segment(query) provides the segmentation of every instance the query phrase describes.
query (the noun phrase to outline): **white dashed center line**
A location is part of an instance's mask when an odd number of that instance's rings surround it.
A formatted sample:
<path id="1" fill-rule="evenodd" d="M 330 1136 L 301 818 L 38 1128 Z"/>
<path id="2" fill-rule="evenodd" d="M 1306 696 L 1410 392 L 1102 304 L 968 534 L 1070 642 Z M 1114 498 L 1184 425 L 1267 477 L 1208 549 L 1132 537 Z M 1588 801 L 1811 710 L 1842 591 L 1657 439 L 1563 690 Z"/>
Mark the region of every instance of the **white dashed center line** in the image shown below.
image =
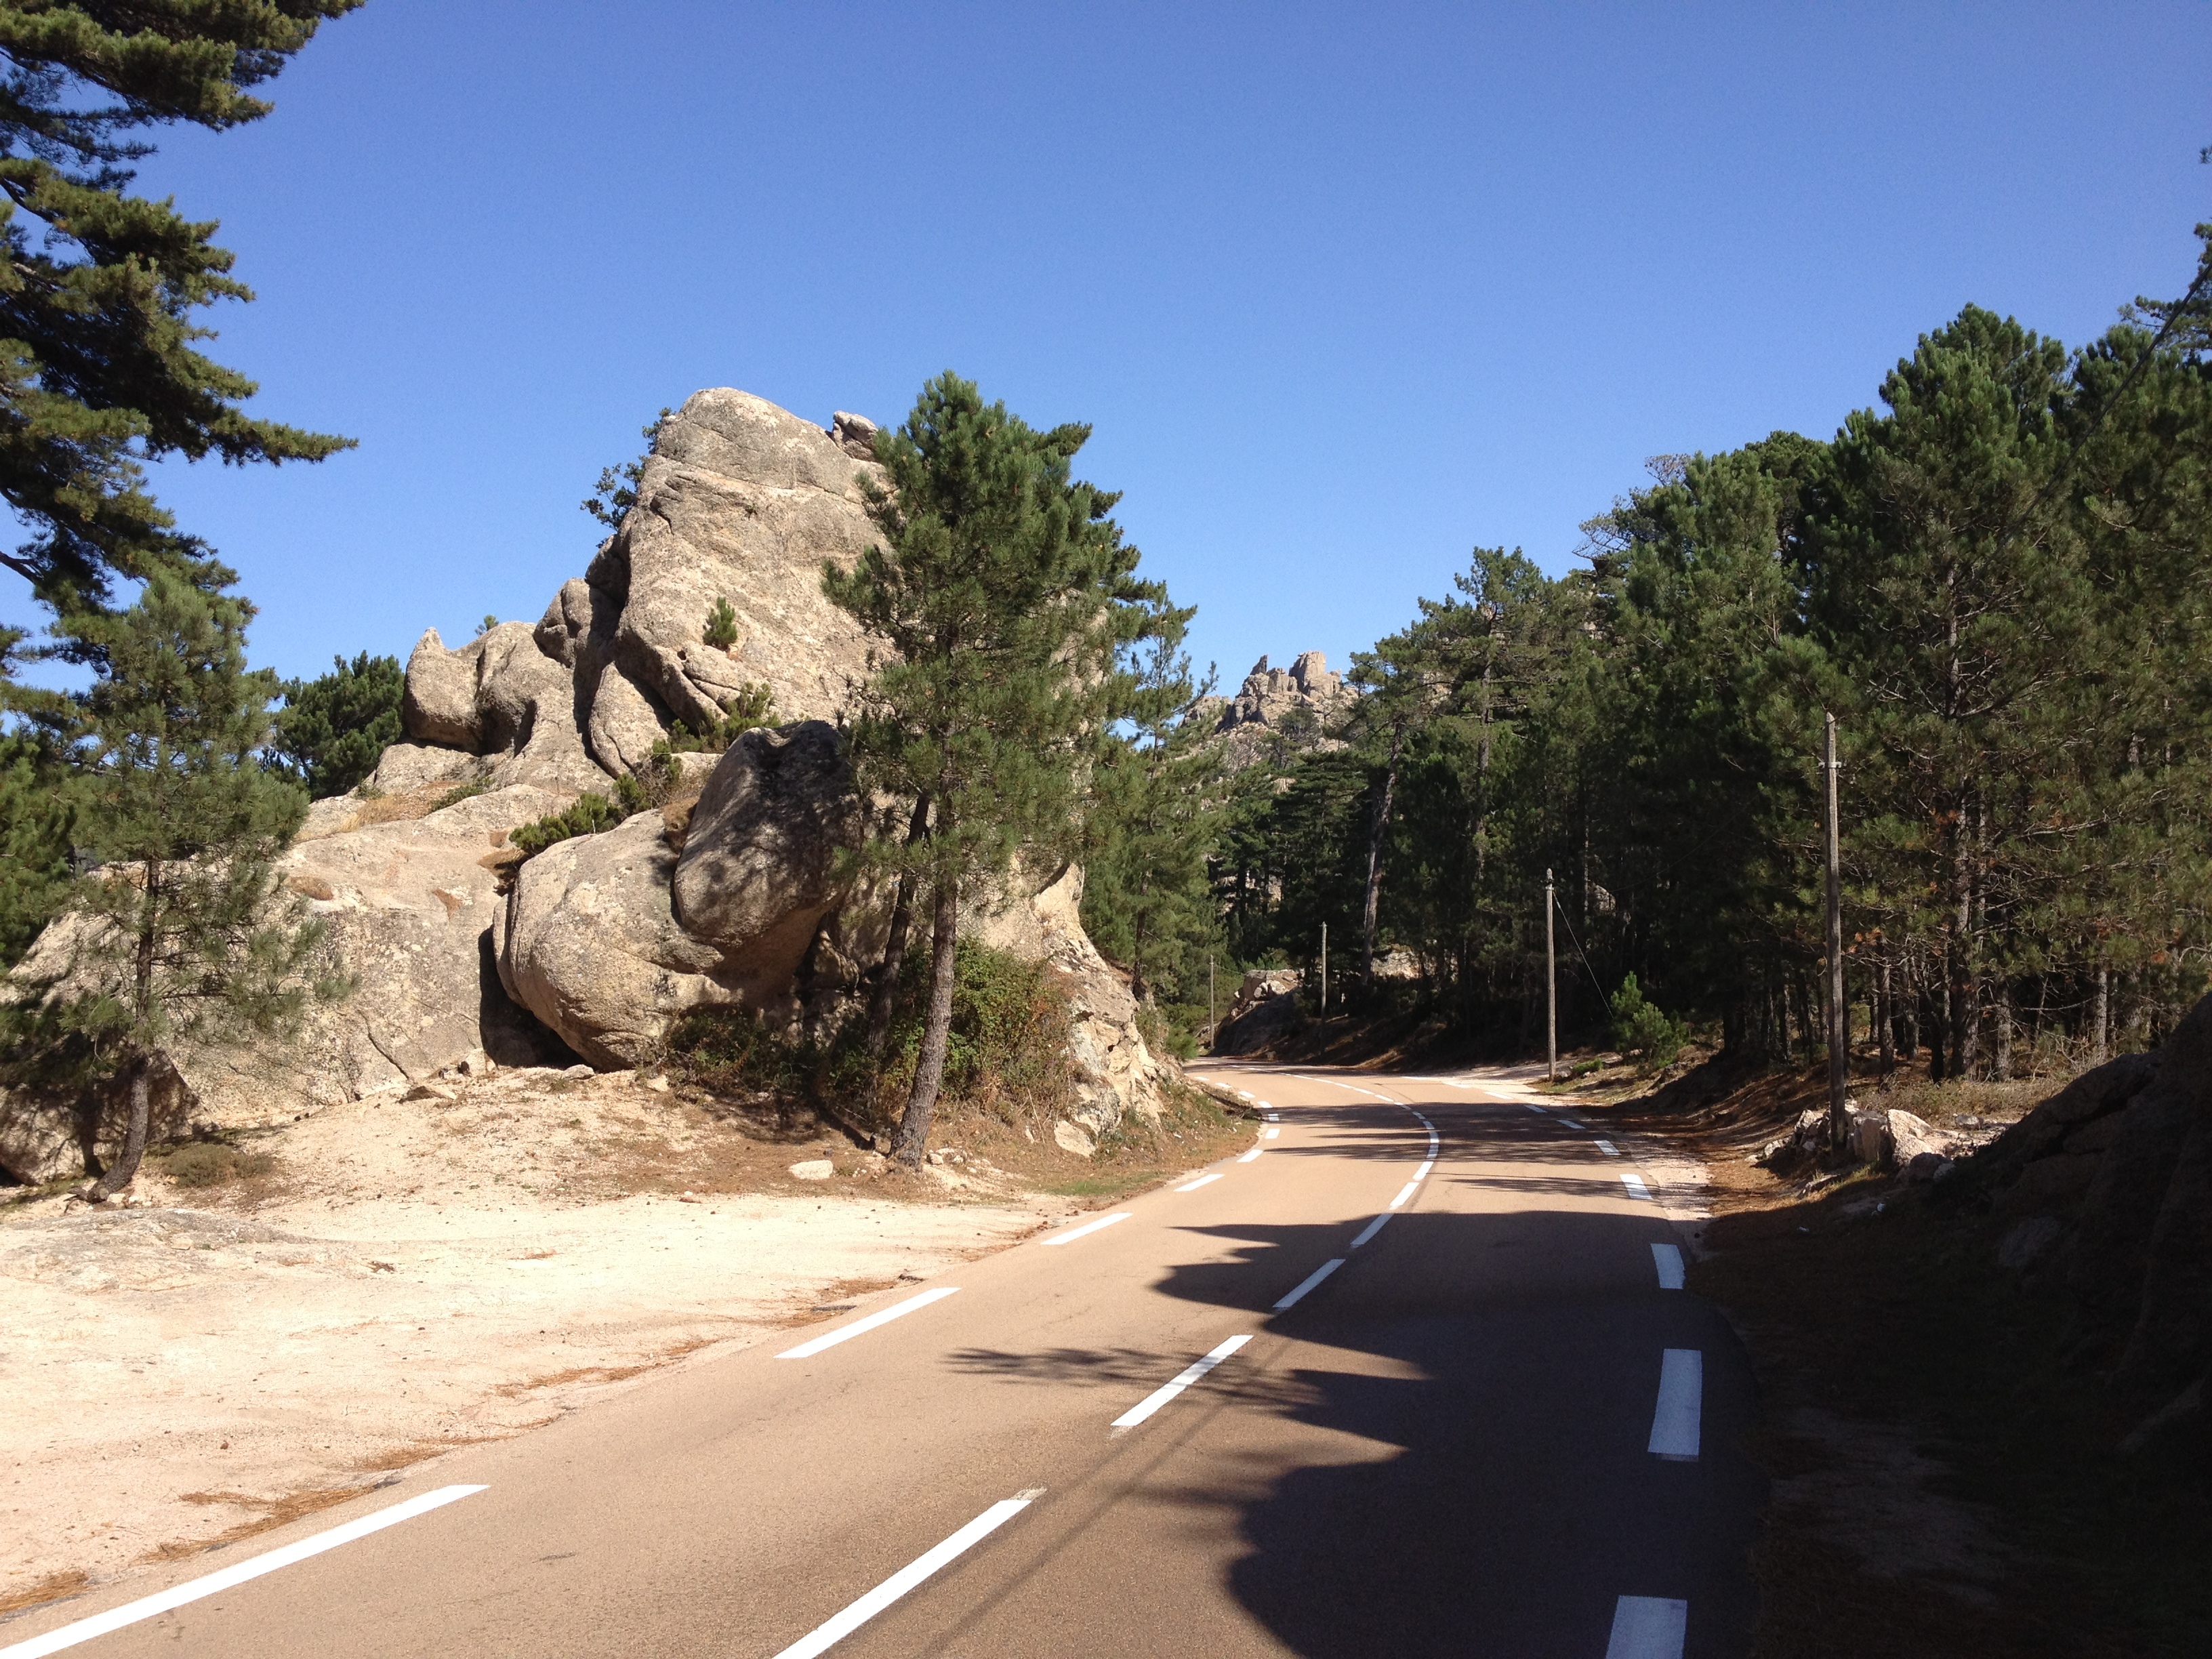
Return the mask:
<path id="1" fill-rule="evenodd" d="M 1632 1198 L 1648 1200 L 1651 1198 L 1651 1194 L 1641 1176 L 1633 1171 L 1624 1171 L 1621 1177 L 1623 1182 Z"/>
<path id="2" fill-rule="evenodd" d="M 1684 1601 L 1624 1595 L 1619 1598 L 1605 1659 L 1681 1659 L 1686 1637 L 1687 1603 Z"/>
<path id="3" fill-rule="evenodd" d="M 1650 1454 L 1671 1461 L 1696 1461 L 1698 1456 L 1702 1407 L 1702 1355 L 1700 1351 L 1669 1349 L 1664 1352 L 1659 1395 L 1648 1448 Z"/>
<path id="4" fill-rule="evenodd" d="M 1419 1180 L 1407 1182 L 1390 1201 L 1388 1209 L 1395 1211 L 1401 1207 L 1417 1191 L 1419 1184 Z"/>
<path id="5" fill-rule="evenodd" d="M 1618 1157 L 1621 1154 L 1611 1141 L 1600 1138 L 1594 1144 L 1607 1157 Z"/>
<path id="6" fill-rule="evenodd" d="M 1048 1247 L 1064 1245 L 1097 1232 L 1131 1218 L 1132 1212 L 1113 1212 L 1074 1229 L 1054 1235 L 1042 1241 L 1042 1244 Z"/>
<path id="7" fill-rule="evenodd" d="M 1035 1491 L 995 1504 L 962 1528 L 797 1642 L 781 1650 L 775 1659 L 813 1659 L 907 1594 L 1024 1510 L 1040 1492 Z"/>
<path id="8" fill-rule="evenodd" d="M 1331 1259 L 1310 1275 L 1297 1286 L 1273 1305 L 1275 1311 L 1282 1311 L 1291 1307 L 1345 1264 L 1345 1258 Z"/>
<path id="9" fill-rule="evenodd" d="M 939 1287 L 922 1293 L 775 1356 L 782 1359 L 799 1359 L 812 1356 L 957 1293 L 957 1287 Z"/>
<path id="10" fill-rule="evenodd" d="M 1372 1240 L 1391 1218 L 1394 1211 L 1388 1210 L 1374 1218 L 1364 1230 L 1352 1240 L 1349 1249 L 1356 1250 Z"/>
<path id="11" fill-rule="evenodd" d="M 1271 1125 L 1261 1131 L 1261 1139 L 1273 1139 L 1279 1138 L 1280 1131 L 1279 1126 Z"/>
<path id="12" fill-rule="evenodd" d="M 0 1650 L 3 1659 L 38 1659 L 223 1591 L 487 1489 L 479 1484 L 442 1486 L 346 1523 L 238 1563 L 234 1565 Z"/>
<path id="13" fill-rule="evenodd" d="M 1217 1365 L 1253 1339 L 1249 1334 L 1231 1337 L 1188 1366 L 1179 1375 L 1112 1422 L 1111 1427 L 1122 1430 L 1139 1425 L 1203 1377 Z"/>
<path id="14" fill-rule="evenodd" d="M 1263 1148 L 1255 1146 L 1238 1158 L 1237 1163 L 1249 1164 L 1256 1160 L 1261 1154 Z"/>
<path id="15" fill-rule="evenodd" d="M 1224 1178 L 1222 1172 L 1216 1171 L 1202 1175 L 1196 1179 L 1176 1189 L 1179 1193 L 1190 1193 Z"/>
<path id="16" fill-rule="evenodd" d="M 1680 1290 L 1685 1286 L 1685 1266 L 1679 1247 L 1672 1243 L 1653 1243 L 1650 1246 L 1661 1289 Z"/>

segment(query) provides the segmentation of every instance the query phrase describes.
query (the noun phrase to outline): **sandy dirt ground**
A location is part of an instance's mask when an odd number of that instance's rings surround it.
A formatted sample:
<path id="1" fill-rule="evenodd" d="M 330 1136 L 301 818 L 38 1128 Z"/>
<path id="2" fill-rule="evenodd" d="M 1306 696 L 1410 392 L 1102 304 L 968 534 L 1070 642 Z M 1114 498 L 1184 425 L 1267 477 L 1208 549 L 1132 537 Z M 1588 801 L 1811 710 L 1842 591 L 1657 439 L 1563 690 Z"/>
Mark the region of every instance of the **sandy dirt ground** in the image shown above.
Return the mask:
<path id="1" fill-rule="evenodd" d="M 526 1431 L 653 1368 L 776 1334 L 1015 1240 L 1080 1203 L 1037 1194 L 970 1152 L 908 1177 L 842 1138 L 737 1130 L 635 1076 L 504 1071 L 411 1099 L 374 1096 L 230 1142 L 238 1165 L 196 1187 L 165 1177 L 151 1158 L 127 1208 L 91 1210 L 55 1195 L 0 1211 L 0 1610 L 51 1598 L 151 1559 L 173 1559 L 337 1502 L 447 1447 Z M 802 1181 L 789 1167 L 827 1159 L 830 1178 Z"/>

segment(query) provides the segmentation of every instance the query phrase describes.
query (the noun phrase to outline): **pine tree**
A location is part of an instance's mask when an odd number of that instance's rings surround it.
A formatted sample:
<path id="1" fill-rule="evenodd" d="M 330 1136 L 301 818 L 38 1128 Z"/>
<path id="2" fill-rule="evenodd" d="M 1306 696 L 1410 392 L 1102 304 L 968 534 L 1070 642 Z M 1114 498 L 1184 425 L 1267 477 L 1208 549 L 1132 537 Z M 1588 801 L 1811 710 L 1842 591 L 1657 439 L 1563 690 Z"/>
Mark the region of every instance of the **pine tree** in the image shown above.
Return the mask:
<path id="1" fill-rule="evenodd" d="M 27 732 L 0 734 L 0 970 L 14 966 L 59 907 L 70 880 L 74 811 L 60 787 L 60 768 L 51 746 Z"/>
<path id="2" fill-rule="evenodd" d="M 404 672 L 396 657 L 360 653 L 351 663 L 335 656 L 333 670 L 313 680 L 288 679 L 281 688 L 285 702 L 274 716 L 270 749 L 272 768 L 306 788 L 311 800 L 346 793 L 370 776 L 386 748 L 401 739 Z"/>
<path id="3" fill-rule="evenodd" d="M 283 1036 L 295 1030 L 311 1000 L 339 995 L 344 987 L 318 969 L 322 925 L 301 917 L 273 863 L 305 812 L 302 793 L 261 766 L 275 677 L 245 667 L 246 602 L 164 574 L 149 580 L 138 603 L 121 613 L 80 611 L 58 626 L 52 653 L 95 664 L 95 678 L 83 692 L 11 691 L 9 702 L 70 757 L 79 845 L 97 863 L 72 885 L 65 914 L 33 957 L 39 969 L 6 1010 L 9 1080 L 57 1088 L 126 1079 L 131 1110 L 124 1152 L 88 1194 L 105 1200 L 133 1180 L 148 1133 L 150 1077 L 167 1062 L 169 1045 L 219 1036 L 224 1042 Z"/>
<path id="4" fill-rule="evenodd" d="M 927 887 L 932 915 L 930 994 L 915 1071 L 895 1142 L 895 1155 L 912 1165 L 921 1160 L 945 1067 L 963 897 L 1007 871 L 1018 852 L 1059 862 L 1080 825 L 1079 792 L 1108 723 L 1121 713 L 1127 689 L 1117 662 L 1165 606 L 1164 589 L 1134 578 L 1138 557 L 1109 514 L 1118 497 L 1071 479 L 1070 465 L 1090 431 L 1074 424 L 1038 433 L 949 372 L 927 383 L 905 424 L 876 441 L 889 483 L 866 485 L 870 514 L 884 538 L 846 571 L 825 563 L 823 590 L 878 641 L 869 680 L 856 689 L 850 747 L 863 788 L 914 803 L 908 835 L 873 840 L 868 856 Z"/>
<path id="5" fill-rule="evenodd" d="M 143 461 L 171 454 L 238 463 L 322 459 L 349 442 L 246 416 L 254 384 L 195 349 L 210 332 L 192 316 L 216 301 L 252 297 L 230 274 L 234 257 L 212 242 L 216 223 L 184 219 L 169 202 L 130 194 L 131 164 L 151 151 L 133 132 L 155 125 L 187 121 L 217 131 L 260 118 L 271 107 L 248 91 L 276 74 L 325 20 L 356 9 L 362 0 L 137 0 L 135 3 L 36 4 L 0 8 L 0 47 L 12 70 L 0 91 L 0 228 L 8 255 L 0 272 L 0 495 L 38 533 L 0 562 L 27 580 L 37 599 L 61 611 L 106 601 L 112 579 L 177 571 L 212 587 L 229 579 L 203 544 L 181 533 L 143 488 Z"/>
<path id="6" fill-rule="evenodd" d="M 1103 954 L 1128 968 L 1134 997 L 1173 1010 L 1169 1026 L 1182 1038 L 1202 1014 L 1206 958 L 1221 944 L 1207 859 L 1218 831 L 1225 786 L 1219 749 L 1199 703 L 1211 694 L 1212 681 L 1194 687 L 1188 657 L 1178 647 L 1188 611 L 1166 617 L 1133 675 L 1122 732 L 1107 744 L 1090 781 L 1091 846 L 1086 856 L 1082 921 Z"/>

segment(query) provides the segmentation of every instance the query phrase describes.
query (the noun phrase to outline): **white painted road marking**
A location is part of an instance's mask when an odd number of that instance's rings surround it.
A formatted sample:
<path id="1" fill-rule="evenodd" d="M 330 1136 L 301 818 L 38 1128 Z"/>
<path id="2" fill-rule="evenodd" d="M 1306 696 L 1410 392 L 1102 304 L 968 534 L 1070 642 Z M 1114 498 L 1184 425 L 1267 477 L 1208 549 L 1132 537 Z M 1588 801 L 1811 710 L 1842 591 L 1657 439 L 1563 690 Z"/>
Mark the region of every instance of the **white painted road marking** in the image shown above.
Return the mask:
<path id="1" fill-rule="evenodd" d="M 1263 1148 L 1256 1146 L 1237 1158 L 1238 1163 L 1248 1164 L 1256 1160 L 1261 1154 Z"/>
<path id="2" fill-rule="evenodd" d="M 1393 1211 L 1401 1208 L 1418 1189 L 1419 1183 L 1417 1180 L 1407 1182 L 1390 1201 L 1389 1208 Z"/>
<path id="3" fill-rule="evenodd" d="M 1041 1242 L 1046 1246 L 1063 1245 L 1105 1229 L 1131 1218 L 1132 1212 L 1111 1212 L 1075 1229 L 1056 1234 Z"/>
<path id="4" fill-rule="evenodd" d="M 1250 1340 L 1250 1334 L 1242 1334 L 1231 1338 L 1188 1366 L 1177 1376 L 1113 1421 L 1110 1426 L 1118 1429 L 1135 1426 L 1149 1418 Z"/>
<path id="5" fill-rule="evenodd" d="M 1345 1263 L 1345 1258 L 1331 1259 L 1273 1305 L 1275 1311 L 1281 1311 L 1291 1307 Z"/>
<path id="6" fill-rule="evenodd" d="M 486 1489 L 479 1484 L 442 1486 L 354 1521 L 155 1594 L 0 1650 L 0 1659 L 38 1659 L 234 1587 Z"/>
<path id="7" fill-rule="evenodd" d="M 1034 1494 L 999 1501 L 959 1530 L 799 1640 L 781 1650 L 775 1659 L 813 1659 L 937 1572 L 1029 1506 Z"/>
<path id="8" fill-rule="evenodd" d="M 1600 1138 L 1594 1144 L 1607 1157 L 1618 1157 L 1621 1154 L 1611 1141 Z"/>
<path id="9" fill-rule="evenodd" d="M 1673 1461 L 1694 1461 L 1698 1457 L 1702 1404 L 1702 1355 L 1700 1351 L 1670 1349 L 1664 1351 L 1659 1394 L 1648 1449 L 1653 1455 Z"/>
<path id="10" fill-rule="evenodd" d="M 1271 1125 L 1261 1131 L 1261 1139 L 1272 1139 L 1279 1138 L 1280 1131 L 1279 1126 Z"/>
<path id="11" fill-rule="evenodd" d="M 1685 1267 L 1680 1248 L 1672 1243 L 1654 1243 L 1650 1245 L 1661 1289 L 1680 1290 L 1685 1286 Z"/>
<path id="12" fill-rule="evenodd" d="M 1418 1182 L 1425 1178 L 1432 1170 L 1435 1166 L 1435 1160 L 1430 1159 L 1419 1165 L 1413 1180 Z"/>
<path id="13" fill-rule="evenodd" d="M 1541 1115 L 1549 1115 L 1548 1109 L 1529 1103 L 1523 1103 L 1529 1109 Z"/>
<path id="14" fill-rule="evenodd" d="M 775 1356 L 783 1359 L 805 1358 L 872 1330 L 914 1311 L 957 1293 L 957 1287 L 939 1287 L 930 1290 Z"/>
<path id="15" fill-rule="evenodd" d="M 1686 1638 L 1687 1604 L 1685 1601 L 1625 1595 L 1619 1597 L 1605 1659 L 1680 1659 Z"/>
<path id="16" fill-rule="evenodd" d="M 1272 1115 L 1274 1109 L 1270 1103 L 1260 1099 L 1255 1103 L 1262 1111 Z"/>
<path id="17" fill-rule="evenodd" d="M 1651 1194 L 1642 1177 L 1633 1171 L 1624 1171 L 1621 1178 L 1631 1197 L 1641 1200 L 1650 1200 Z"/>
<path id="18" fill-rule="evenodd" d="M 1203 1175 L 1188 1183 L 1176 1189 L 1179 1193 L 1188 1193 L 1195 1191 L 1224 1177 L 1221 1172 L 1217 1171 Z"/>
<path id="19" fill-rule="evenodd" d="M 1376 1216 L 1361 1233 L 1352 1240 L 1349 1249 L 1356 1250 L 1371 1240 L 1391 1218 L 1394 1212 L 1388 1210 Z"/>

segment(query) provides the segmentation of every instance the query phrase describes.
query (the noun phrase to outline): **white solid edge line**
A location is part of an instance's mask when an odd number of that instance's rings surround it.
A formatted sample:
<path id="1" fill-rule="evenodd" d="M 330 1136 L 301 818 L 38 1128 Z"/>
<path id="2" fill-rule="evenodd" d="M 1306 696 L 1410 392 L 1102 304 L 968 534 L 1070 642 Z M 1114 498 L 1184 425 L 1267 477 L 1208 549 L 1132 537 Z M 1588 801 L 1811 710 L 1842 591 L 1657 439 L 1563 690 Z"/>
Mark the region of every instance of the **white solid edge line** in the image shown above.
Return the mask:
<path id="1" fill-rule="evenodd" d="M 1600 1138 L 1595 1143 L 1597 1148 L 1608 1157 L 1620 1157 L 1620 1153 L 1615 1146 L 1608 1140 Z"/>
<path id="2" fill-rule="evenodd" d="M 951 1563 L 1027 1507 L 1032 1499 L 1018 1498 L 999 1501 L 949 1537 L 799 1640 L 780 1651 L 775 1659 L 813 1659 Z"/>
<path id="3" fill-rule="evenodd" d="M 957 1293 L 957 1287 L 935 1287 L 775 1356 L 779 1359 L 797 1359 L 811 1357 L 838 1344 L 872 1330 L 914 1311 Z"/>
<path id="4" fill-rule="evenodd" d="M 1416 1180 L 1407 1182 L 1390 1201 L 1389 1210 L 1395 1211 L 1401 1207 L 1418 1189 L 1420 1182 Z"/>
<path id="5" fill-rule="evenodd" d="M 1255 1146 L 1238 1158 L 1237 1161 L 1243 1164 L 1248 1164 L 1258 1159 L 1264 1149 L 1259 1146 Z"/>
<path id="6" fill-rule="evenodd" d="M 1680 1290 L 1684 1288 L 1686 1280 L 1684 1261 L 1679 1247 L 1673 1243 L 1653 1242 L 1650 1246 L 1661 1289 Z"/>
<path id="7" fill-rule="evenodd" d="M 1698 1350 L 1664 1350 L 1659 1393 L 1648 1449 L 1652 1455 L 1673 1461 L 1697 1461 L 1699 1452 L 1702 1407 L 1702 1353 Z"/>
<path id="8" fill-rule="evenodd" d="M 1117 1429 L 1136 1426 L 1152 1415 L 1251 1340 L 1249 1334 L 1231 1337 L 1184 1369 L 1179 1375 L 1118 1418 L 1109 1425 Z"/>
<path id="9" fill-rule="evenodd" d="M 1360 1234 L 1352 1240 L 1349 1249 L 1356 1250 L 1371 1240 L 1382 1228 L 1395 1212 L 1387 1210 L 1376 1217 Z"/>
<path id="10" fill-rule="evenodd" d="M 1291 1308 L 1345 1263 L 1345 1258 L 1329 1260 L 1273 1305 L 1275 1311 L 1281 1311 Z"/>
<path id="11" fill-rule="evenodd" d="M 1123 1212 L 1109 1213 L 1077 1228 L 1056 1234 L 1042 1241 L 1042 1245 L 1048 1247 L 1062 1245 L 1097 1232 L 1131 1218 L 1133 1212 Z"/>
<path id="12" fill-rule="evenodd" d="M 1202 1175 L 1194 1181 L 1176 1189 L 1179 1193 L 1190 1193 L 1223 1178 L 1223 1173 L 1216 1171 Z"/>
<path id="13" fill-rule="evenodd" d="M 232 1588 L 486 1489 L 483 1485 L 456 1485 L 441 1487 L 324 1532 L 248 1559 L 222 1570 L 1 1649 L 0 1659 L 37 1659 Z"/>
<path id="14" fill-rule="evenodd" d="M 1686 1601 L 1625 1595 L 1619 1597 L 1605 1659 L 1680 1659 L 1686 1638 L 1687 1604 Z"/>
<path id="15" fill-rule="evenodd" d="M 1650 1192 L 1640 1176 L 1632 1171 L 1623 1171 L 1621 1178 L 1631 1196 L 1637 1199 L 1648 1200 L 1651 1197 Z"/>

